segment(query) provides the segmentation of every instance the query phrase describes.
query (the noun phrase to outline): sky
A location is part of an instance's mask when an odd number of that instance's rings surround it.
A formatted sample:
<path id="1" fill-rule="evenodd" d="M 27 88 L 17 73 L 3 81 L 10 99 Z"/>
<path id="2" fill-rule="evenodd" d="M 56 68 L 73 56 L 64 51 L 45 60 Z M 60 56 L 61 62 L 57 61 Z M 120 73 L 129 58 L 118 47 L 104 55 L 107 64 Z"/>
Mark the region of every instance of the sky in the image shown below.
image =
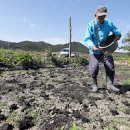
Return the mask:
<path id="1" fill-rule="evenodd" d="M 118 43 L 123 44 L 121 42 L 123 38 L 128 31 L 130 31 L 130 21 L 129 10 L 130 0 L 0 0 L 0 40 L 8 41 L 13 42 L 18 42 L 27 40 L 34 41 L 44 41 L 53 44 L 61 44 L 69 42 L 69 19 L 71 15 L 72 21 L 72 41 L 76 41 L 80 42 L 84 45 L 84 37 L 88 22 L 95 18 L 95 11 L 97 6 L 106 6 L 108 10 L 108 14 L 107 18 L 111 20 L 119 29 L 122 33 L 122 39 Z"/>

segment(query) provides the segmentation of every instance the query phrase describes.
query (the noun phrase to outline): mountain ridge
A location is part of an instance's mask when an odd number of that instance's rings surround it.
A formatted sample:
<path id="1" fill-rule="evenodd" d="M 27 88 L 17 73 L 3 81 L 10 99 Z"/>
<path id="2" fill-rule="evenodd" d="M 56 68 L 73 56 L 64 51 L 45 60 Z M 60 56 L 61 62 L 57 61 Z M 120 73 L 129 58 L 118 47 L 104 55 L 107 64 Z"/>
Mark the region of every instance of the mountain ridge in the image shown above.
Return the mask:
<path id="1" fill-rule="evenodd" d="M 54 45 L 43 41 L 33 42 L 35 41 L 27 41 L 29 40 L 25 41 L 15 42 L 4 41 L 0 40 L 0 48 L 11 49 L 21 49 L 27 51 L 46 51 L 46 50 L 48 51 L 57 52 L 61 50 L 62 48 L 66 48 L 69 47 L 69 43 L 61 44 Z M 83 44 L 79 42 L 74 41 L 71 43 L 71 47 L 72 51 L 77 52 L 83 52 L 88 53 L 88 51 L 87 47 L 83 45 Z"/>

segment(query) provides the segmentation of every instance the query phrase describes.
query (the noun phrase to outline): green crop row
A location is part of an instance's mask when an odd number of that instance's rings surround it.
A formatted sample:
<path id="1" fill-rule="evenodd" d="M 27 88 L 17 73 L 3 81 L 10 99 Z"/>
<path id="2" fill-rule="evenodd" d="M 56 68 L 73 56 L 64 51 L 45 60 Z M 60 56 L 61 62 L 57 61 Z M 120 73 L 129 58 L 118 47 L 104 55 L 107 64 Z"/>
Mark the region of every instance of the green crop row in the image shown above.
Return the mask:
<path id="1" fill-rule="evenodd" d="M 63 67 L 65 65 L 72 64 L 76 64 L 80 65 L 85 66 L 88 64 L 88 60 L 87 57 L 83 57 L 83 56 L 69 58 L 67 57 L 59 57 L 55 55 L 54 56 L 52 55 L 45 55 L 43 54 L 44 52 L 39 55 L 38 53 L 38 55 L 34 52 L 30 52 L 19 50 L 12 50 L 4 49 L 0 49 L 0 66 L 7 67 L 21 66 L 25 69 L 39 69 L 39 68 L 49 64 L 53 65 L 57 67 Z"/>
<path id="2" fill-rule="evenodd" d="M 42 64 L 40 59 L 38 58 L 34 58 L 31 54 L 31 53 L 23 51 L 18 50 L 14 51 L 15 50 L 10 50 L 0 49 L 0 66 L 7 67 L 21 66 L 25 69 L 30 69 L 28 68 L 32 69 L 30 68 L 34 69 L 38 69 L 41 65 Z"/>

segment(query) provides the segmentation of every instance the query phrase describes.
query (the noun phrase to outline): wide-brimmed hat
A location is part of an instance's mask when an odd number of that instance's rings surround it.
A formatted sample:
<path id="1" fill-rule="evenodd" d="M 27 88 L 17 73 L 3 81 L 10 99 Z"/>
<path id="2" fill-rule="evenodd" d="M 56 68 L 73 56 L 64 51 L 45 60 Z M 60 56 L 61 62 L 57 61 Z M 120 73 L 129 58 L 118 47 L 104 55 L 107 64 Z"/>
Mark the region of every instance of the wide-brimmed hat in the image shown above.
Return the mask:
<path id="1" fill-rule="evenodd" d="M 107 15 L 107 8 L 104 6 L 98 6 L 96 9 L 96 15 L 99 16 Z"/>

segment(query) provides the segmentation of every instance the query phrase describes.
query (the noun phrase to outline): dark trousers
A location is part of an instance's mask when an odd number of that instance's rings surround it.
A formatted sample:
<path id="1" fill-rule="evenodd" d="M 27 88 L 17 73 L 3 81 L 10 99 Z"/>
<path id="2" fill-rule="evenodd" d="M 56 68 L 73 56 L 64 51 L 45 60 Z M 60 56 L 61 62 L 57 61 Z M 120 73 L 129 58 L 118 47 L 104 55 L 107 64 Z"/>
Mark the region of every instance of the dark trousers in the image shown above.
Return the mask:
<path id="1" fill-rule="evenodd" d="M 89 63 L 89 72 L 92 78 L 96 78 L 98 74 L 99 70 L 99 64 L 101 61 L 104 65 L 106 73 L 107 76 L 110 77 L 110 78 L 113 83 L 114 79 L 115 71 L 114 61 L 112 55 L 109 55 L 105 56 L 102 54 L 96 55 L 90 54 L 89 57 L 90 58 Z"/>

